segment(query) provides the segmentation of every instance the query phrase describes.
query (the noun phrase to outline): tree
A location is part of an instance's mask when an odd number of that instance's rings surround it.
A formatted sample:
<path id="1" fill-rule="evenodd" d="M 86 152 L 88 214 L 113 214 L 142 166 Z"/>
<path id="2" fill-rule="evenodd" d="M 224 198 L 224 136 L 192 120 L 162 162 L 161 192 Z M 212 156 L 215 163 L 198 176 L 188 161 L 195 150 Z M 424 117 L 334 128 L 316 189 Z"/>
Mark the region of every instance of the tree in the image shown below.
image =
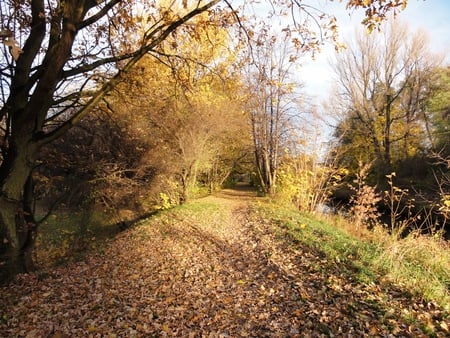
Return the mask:
<path id="1" fill-rule="evenodd" d="M 323 211 L 332 192 L 338 185 L 347 171 L 336 167 L 336 161 L 338 157 L 334 154 L 328 151 L 330 147 L 328 143 L 323 142 L 324 138 L 324 134 L 323 121 L 317 111 L 315 106 L 304 108 L 305 111 L 295 124 L 295 128 L 288 134 L 288 141 L 281 157 L 278 173 L 276 194 L 277 200 L 291 203 L 295 205 L 298 210 L 314 213 L 318 211 Z"/>
<path id="2" fill-rule="evenodd" d="M 106 98 L 112 111 L 131 117 L 139 124 L 138 130 L 144 130 L 149 140 L 146 158 L 159 165 L 157 176 L 172 183 L 173 191 L 162 191 L 170 196 L 173 203 L 184 202 L 192 196 L 191 192 L 198 189 L 200 181 L 211 190 L 216 189 L 228 176 L 242 150 L 248 135 L 241 111 L 239 94 L 240 77 L 235 68 L 237 47 L 232 42 L 230 33 L 225 28 L 214 25 L 210 17 L 207 25 L 198 25 L 198 21 L 204 20 L 201 15 L 192 21 L 196 28 L 196 35 L 186 40 L 187 33 L 184 29 L 177 31 L 177 40 L 170 38 L 161 45 L 157 58 L 146 57 L 142 60 L 135 71 L 130 72 L 126 82 L 118 87 L 114 97 Z"/>
<path id="3" fill-rule="evenodd" d="M 434 77 L 434 70 L 439 64 L 439 59 L 429 52 L 426 42 L 426 37 L 421 31 L 411 35 L 406 26 L 400 25 L 394 20 L 381 32 L 369 35 L 360 32 L 354 43 L 350 43 L 348 49 L 337 56 L 334 67 L 338 80 L 336 100 L 343 114 L 335 134 L 342 139 L 341 144 L 349 148 L 346 156 L 351 155 L 350 163 L 354 166 L 361 160 L 371 161 L 375 159 L 380 178 L 391 172 L 394 163 L 416 155 L 426 147 L 427 135 L 424 121 L 428 119 L 425 103 L 429 96 Z"/>
<path id="4" fill-rule="evenodd" d="M 294 63 L 299 52 L 290 42 L 288 36 L 281 37 L 264 30 L 256 40 L 254 46 L 254 70 L 250 71 L 248 76 L 249 94 L 248 108 L 253 139 L 256 165 L 259 181 L 264 192 L 272 194 L 275 192 L 277 173 L 284 140 L 289 130 L 293 125 L 291 120 L 298 114 L 298 93 L 296 89 L 301 86 L 292 81 Z"/>
<path id="5" fill-rule="evenodd" d="M 224 0 L 225 7 L 217 7 L 221 0 L 199 1 L 184 1 L 179 5 L 175 2 L 144 0 L 139 1 L 129 0 L 31 0 L 26 2 L 15 0 L 7 0 L 0 3 L 2 24 L 0 38 L 10 49 L 4 49 L 2 54 L 0 80 L 2 91 L 0 117 L 1 134 L 0 195 L 0 254 L 2 258 L 2 271 L 9 273 L 25 271 L 32 267 L 31 245 L 37 224 L 30 206 L 33 192 L 32 172 L 35 165 L 35 157 L 39 149 L 62 135 L 92 111 L 105 96 L 120 82 L 123 77 L 144 55 L 153 51 L 169 36 L 191 19 L 204 12 L 214 16 L 217 12 L 226 17 L 236 13 L 225 10 L 231 6 Z M 387 4 L 399 5 L 400 1 L 391 1 L 386 4 L 382 0 L 368 3 L 382 3 L 381 9 L 390 9 Z M 351 0 L 348 5 L 361 7 L 366 4 Z"/>
<path id="6" fill-rule="evenodd" d="M 122 76 L 146 54 L 151 51 L 179 27 L 195 16 L 212 8 L 220 1 L 202 1 L 191 4 L 154 7 L 152 1 L 147 4 L 149 11 L 146 23 L 137 13 L 134 1 L 111 0 L 102 2 L 69 0 L 65 1 L 53 1 L 33 0 L 29 4 L 12 0 L 1 4 L 2 22 L 9 22 L 8 29 L 23 43 L 22 52 L 16 61 L 3 53 L 1 76 L 3 103 L 0 113 L 2 132 L 0 179 L 0 254 L 5 255 L 4 268 L 17 272 L 30 269 L 32 264 L 30 250 L 37 224 L 31 208 L 32 192 L 32 173 L 37 152 L 40 148 L 59 137 L 90 112 L 111 89 L 121 80 Z M 132 34 L 128 32 L 139 32 L 142 34 Z M 125 40 L 116 37 L 127 36 Z"/>
<path id="7" fill-rule="evenodd" d="M 444 219 L 443 223 L 448 222 L 450 215 L 450 67 L 437 69 L 437 78 L 434 84 L 435 85 L 430 98 L 427 104 L 427 108 L 431 115 L 429 123 L 429 130 L 431 147 L 429 156 L 433 159 L 433 178 L 435 182 L 436 188 L 434 195 L 440 197 L 440 206 L 439 210 Z"/>
<path id="8" fill-rule="evenodd" d="M 430 124 L 430 141 L 433 151 L 440 154 L 444 158 L 450 157 L 450 67 L 445 68 L 441 68 L 437 70 L 437 77 L 434 83 L 434 87 L 427 103 L 427 110 L 431 113 Z"/>

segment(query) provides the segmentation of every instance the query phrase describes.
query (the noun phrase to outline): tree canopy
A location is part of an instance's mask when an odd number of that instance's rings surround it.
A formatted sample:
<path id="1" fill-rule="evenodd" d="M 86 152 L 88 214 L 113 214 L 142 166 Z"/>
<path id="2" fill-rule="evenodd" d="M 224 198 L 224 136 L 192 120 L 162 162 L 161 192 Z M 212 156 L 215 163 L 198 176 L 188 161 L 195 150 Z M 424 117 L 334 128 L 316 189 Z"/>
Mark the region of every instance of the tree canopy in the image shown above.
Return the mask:
<path id="1" fill-rule="evenodd" d="M 360 160 L 366 162 L 375 161 L 381 177 L 389 173 L 398 162 L 418 155 L 426 149 L 430 141 L 428 137 L 430 114 L 426 107 L 426 101 L 430 97 L 435 79 L 435 71 L 441 60 L 429 51 L 426 41 L 426 36 L 421 32 L 412 33 L 403 25 L 392 21 L 381 31 L 370 35 L 360 32 L 344 51 L 338 54 L 334 67 L 337 78 L 336 106 L 341 113 L 342 118 L 336 130 L 336 136 L 341 139 L 341 145 L 346 149 L 342 159 L 346 165 L 355 168 Z"/>

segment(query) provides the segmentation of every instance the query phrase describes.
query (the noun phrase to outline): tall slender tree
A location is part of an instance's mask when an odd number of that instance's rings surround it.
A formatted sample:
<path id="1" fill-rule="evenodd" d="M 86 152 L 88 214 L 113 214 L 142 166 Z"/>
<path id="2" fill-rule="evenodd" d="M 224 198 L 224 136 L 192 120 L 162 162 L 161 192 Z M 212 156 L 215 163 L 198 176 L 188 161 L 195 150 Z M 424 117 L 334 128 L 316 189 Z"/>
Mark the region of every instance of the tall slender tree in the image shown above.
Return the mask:
<path id="1" fill-rule="evenodd" d="M 282 147 L 288 131 L 292 126 L 291 121 L 298 112 L 298 89 L 301 85 L 293 81 L 293 69 L 299 53 L 288 37 L 277 36 L 264 31 L 255 41 L 254 52 L 254 60 L 248 79 L 250 98 L 248 102 L 248 108 L 253 137 L 256 166 L 261 187 L 266 193 L 275 193 L 277 174 Z"/>

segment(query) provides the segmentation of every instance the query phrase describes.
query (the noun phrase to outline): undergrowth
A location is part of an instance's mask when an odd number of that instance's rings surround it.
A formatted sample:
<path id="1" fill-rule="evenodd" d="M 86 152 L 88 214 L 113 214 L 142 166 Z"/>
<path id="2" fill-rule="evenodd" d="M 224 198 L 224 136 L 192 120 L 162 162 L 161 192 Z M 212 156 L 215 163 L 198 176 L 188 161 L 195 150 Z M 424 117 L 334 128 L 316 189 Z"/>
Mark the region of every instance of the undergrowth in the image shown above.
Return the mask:
<path id="1" fill-rule="evenodd" d="M 374 262 L 374 266 L 380 270 L 385 272 L 389 278 L 399 283 L 421 295 L 426 299 L 435 301 L 439 303 L 448 310 L 450 310 L 450 247 L 440 238 L 436 236 L 428 236 L 412 233 L 402 239 L 394 238 L 388 234 L 384 233 L 379 233 L 378 238 L 379 242 L 378 246 L 382 249 Z"/>
<path id="2" fill-rule="evenodd" d="M 53 214 L 39 226 L 34 253 L 34 261 L 38 268 L 50 268 L 55 265 L 62 264 L 70 260 L 81 258 L 90 251 L 102 248 L 105 241 L 113 237 L 120 230 L 117 224 L 117 220 L 110 217 L 100 212 L 93 212 L 83 211 L 81 212 L 60 212 L 57 214 Z"/>

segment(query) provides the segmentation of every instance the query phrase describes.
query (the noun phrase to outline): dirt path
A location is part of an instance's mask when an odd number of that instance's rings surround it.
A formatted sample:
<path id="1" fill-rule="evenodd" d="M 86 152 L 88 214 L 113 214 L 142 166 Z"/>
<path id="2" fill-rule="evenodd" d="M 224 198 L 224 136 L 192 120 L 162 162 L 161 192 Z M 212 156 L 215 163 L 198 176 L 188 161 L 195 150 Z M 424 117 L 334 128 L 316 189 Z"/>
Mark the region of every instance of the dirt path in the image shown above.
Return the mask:
<path id="1" fill-rule="evenodd" d="M 374 285 L 361 285 L 339 273 L 339 266 L 331 264 L 321 255 L 287 241 L 280 241 L 272 224 L 250 211 L 249 202 L 255 199 L 253 190 L 224 190 L 221 194 L 192 203 L 187 207 L 163 213 L 123 233 L 106 247 L 103 252 L 89 257 L 86 261 L 60 268 L 46 276 L 24 276 L 7 288 L 0 289 L 0 337 L 7 337 L 299 337 L 342 336 L 349 337 L 398 336 L 425 337 L 418 325 L 398 317 L 408 299 L 396 290 L 385 291 Z M 431 317 L 423 320 L 434 321 Z M 425 313 L 433 313 L 431 308 Z"/>

